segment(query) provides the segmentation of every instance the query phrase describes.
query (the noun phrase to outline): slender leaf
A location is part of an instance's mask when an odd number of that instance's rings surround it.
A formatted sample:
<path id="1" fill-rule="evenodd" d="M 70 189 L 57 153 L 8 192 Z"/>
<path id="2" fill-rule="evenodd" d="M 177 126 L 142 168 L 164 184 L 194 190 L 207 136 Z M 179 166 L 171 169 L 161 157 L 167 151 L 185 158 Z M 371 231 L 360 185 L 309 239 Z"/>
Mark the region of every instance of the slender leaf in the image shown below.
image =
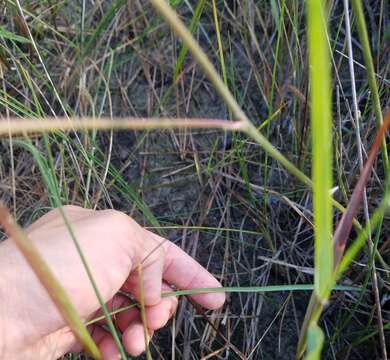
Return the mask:
<path id="1" fill-rule="evenodd" d="M 369 85 L 373 102 L 373 106 L 376 118 L 377 124 L 381 125 L 383 120 L 382 117 L 382 113 L 378 88 L 376 81 L 376 76 L 371 52 L 368 35 L 364 14 L 362 0 L 351 0 L 351 4 L 356 16 L 356 23 L 362 50 Z M 381 144 L 381 151 L 384 164 L 385 176 L 388 177 L 389 175 L 389 162 L 387 148 L 384 139 Z"/>
<path id="2" fill-rule="evenodd" d="M 308 29 L 310 76 L 311 82 L 311 102 L 312 148 L 312 169 L 315 245 L 315 282 L 317 295 L 326 300 L 329 289 L 329 283 L 332 277 L 333 267 L 333 254 L 331 238 L 332 230 L 332 209 L 330 192 L 332 184 L 332 170 L 331 101 L 330 60 L 327 43 L 325 2 L 318 0 L 309 0 L 308 5 Z"/>
<path id="3" fill-rule="evenodd" d="M 0 27 L 0 38 L 2 38 L 10 40 L 21 43 L 30 43 L 31 41 L 29 39 L 24 37 L 10 32 L 6 30 L 2 27 Z"/>
<path id="4" fill-rule="evenodd" d="M 309 327 L 308 331 L 307 350 L 307 354 L 305 358 L 305 360 L 319 360 L 320 358 L 324 340 L 324 335 L 322 331 L 319 327 L 314 321 Z"/>
<path id="5" fill-rule="evenodd" d="M 345 214 L 344 212 L 334 234 L 333 240 L 334 244 L 334 250 L 335 268 L 338 264 L 343 254 L 352 226 L 352 219 L 355 217 L 363 198 L 364 191 L 368 178 L 372 171 L 374 162 L 378 151 L 384 139 L 384 135 L 390 124 L 390 109 L 386 114 L 385 119 L 378 131 L 372 145 L 367 159 L 359 178 L 358 182 L 355 187 L 349 202 Z"/>

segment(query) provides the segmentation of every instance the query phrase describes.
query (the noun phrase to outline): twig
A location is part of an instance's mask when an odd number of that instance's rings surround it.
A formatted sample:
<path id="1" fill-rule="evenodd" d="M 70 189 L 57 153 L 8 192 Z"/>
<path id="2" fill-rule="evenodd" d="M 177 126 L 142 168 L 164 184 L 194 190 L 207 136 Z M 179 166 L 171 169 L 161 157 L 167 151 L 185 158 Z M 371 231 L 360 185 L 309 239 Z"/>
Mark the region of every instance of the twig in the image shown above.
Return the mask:
<path id="1" fill-rule="evenodd" d="M 138 280 L 138 285 L 140 300 L 139 305 L 140 303 L 140 311 L 142 323 L 143 323 L 144 337 L 146 356 L 147 360 L 151 360 L 152 359 L 149 347 L 149 340 L 145 309 L 144 292 L 143 282 L 142 277 L 142 265 L 140 262 L 137 266 Z"/>
<path id="2" fill-rule="evenodd" d="M 161 129 L 182 128 L 209 128 L 224 129 L 233 131 L 237 131 L 244 128 L 243 122 L 234 122 L 218 119 L 204 119 L 200 118 L 188 119 L 154 118 L 135 118 L 131 117 L 121 118 L 101 118 L 84 117 L 80 118 L 38 118 L 30 119 L 10 118 L 9 121 L 0 120 L 0 136 L 11 133 L 11 135 L 20 135 L 30 133 L 45 133 L 57 131 L 82 130 L 116 130 L 120 129 L 143 130 Z"/>

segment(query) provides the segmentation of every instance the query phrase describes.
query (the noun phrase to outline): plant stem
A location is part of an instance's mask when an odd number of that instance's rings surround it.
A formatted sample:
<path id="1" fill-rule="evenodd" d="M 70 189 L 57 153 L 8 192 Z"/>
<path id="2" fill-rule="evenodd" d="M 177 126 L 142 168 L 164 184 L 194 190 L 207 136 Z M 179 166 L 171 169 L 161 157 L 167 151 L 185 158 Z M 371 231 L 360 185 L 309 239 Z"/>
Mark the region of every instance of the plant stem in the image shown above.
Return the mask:
<path id="1" fill-rule="evenodd" d="M 161 129 L 184 128 L 214 128 L 235 131 L 239 130 L 244 127 L 244 122 L 233 122 L 225 120 L 215 119 L 182 119 L 160 118 L 109 118 L 111 119 L 83 117 L 75 119 L 61 118 L 27 119 L 9 118 L 9 121 L 0 120 L 0 135 L 20 135 L 30 133 L 45 133 L 57 131 L 82 130 L 109 130 L 113 129 L 144 130 Z"/>
<path id="2" fill-rule="evenodd" d="M 379 125 L 381 125 L 383 121 L 383 117 L 378 89 L 375 76 L 375 72 L 369 41 L 363 9 L 361 0 L 351 0 L 351 4 L 355 14 L 357 22 L 356 23 L 363 54 L 369 86 L 371 91 L 372 100 L 377 123 Z M 383 139 L 381 146 L 381 151 L 383 162 L 384 170 L 386 178 L 389 176 L 389 162 L 387 149 L 385 139 Z"/>
<path id="3" fill-rule="evenodd" d="M 368 248 L 369 256 L 372 260 L 370 269 L 376 309 L 377 315 L 377 320 L 379 331 L 379 337 L 383 359 L 387 359 L 387 354 L 383 324 L 382 311 L 376 269 L 375 258 L 373 255 L 376 249 L 372 240 L 370 226 L 370 220 L 366 188 L 363 189 L 363 200 L 364 214 L 366 225 L 368 228 Z M 351 79 L 352 95 L 355 124 L 355 128 L 358 151 L 358 155 L 360 171 L 363 171 L 363 157 L 362 144 L 360 134 L 360 120 L 356 90 L 352 43 L 351 28 L 350 24 L 348 0 L 343 0 L 345 17 L 346 37 L 348 52 L 348 56 L 349 68 Z M 386 144 L 383 148 L 385 137 L 382 142 L 382 153 L 387 155 Z M 377 89 L 376 91 L 377 96 L 375 100 L 379 100 L 379 95 Z M 374 77 L 374 86 L 376 86 L 376 82 Z M 380 110 L 380 102 L 379 104 L 379 108 Z"/>

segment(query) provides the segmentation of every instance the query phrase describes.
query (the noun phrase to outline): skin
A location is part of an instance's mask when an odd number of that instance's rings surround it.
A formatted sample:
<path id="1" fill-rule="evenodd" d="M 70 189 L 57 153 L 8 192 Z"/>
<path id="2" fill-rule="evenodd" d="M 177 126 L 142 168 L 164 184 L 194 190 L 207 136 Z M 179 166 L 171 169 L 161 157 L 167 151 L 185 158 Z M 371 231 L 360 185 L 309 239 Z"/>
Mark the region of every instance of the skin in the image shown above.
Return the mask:
<path id="1" fill-rule="evenodd" d="M 173 315 L 177 307 L 178 301 L 175 297 L 161 298 L 161 292 L 170 290 L 170 285 L 183 289 L 222 286 L 215 278 L 193 259 L 172 243 L 146 230 L 125 214 L 113 210 L 95 211 L 73 206 L 64 206 L 65 213 L 74 231 L 93 274 L 98 287 L 110 310 L 130 304 L 130 300 L 122 294 L 118 294 L 119 290 L 129 293 L 138 299 L 138 276 L 136 270 L 137 264 L 142 263 L 144 296 L 148 331 L 151 338 L 154 331 L 163 327 Z M 68 352 L 81 350 L 75 338 L 37 278 L 16 247 L 11 238 L 0 243 L 0 359 L 55 359 Z M 101 314 L 100 307 L 63 220 L 58 210 L 53 210 L 25 229 L 27 234 L 67 292 L 81 317 L 85 320 L 92 319 Z M 143 327 L 138 309 L 133 308 L 115 316 L 114 323 L 122 335 L 123 346 L 130 355 L 137 356 L 145 350 Z M 88 327 L 105 360 L 118 359 L 119 355 L 111 335 L 103 329 L 101 322 Z M 207 309 L 216 309 L 222 306 L 225 300 L 223 293 L 193 295 L 192 299 Z"/>

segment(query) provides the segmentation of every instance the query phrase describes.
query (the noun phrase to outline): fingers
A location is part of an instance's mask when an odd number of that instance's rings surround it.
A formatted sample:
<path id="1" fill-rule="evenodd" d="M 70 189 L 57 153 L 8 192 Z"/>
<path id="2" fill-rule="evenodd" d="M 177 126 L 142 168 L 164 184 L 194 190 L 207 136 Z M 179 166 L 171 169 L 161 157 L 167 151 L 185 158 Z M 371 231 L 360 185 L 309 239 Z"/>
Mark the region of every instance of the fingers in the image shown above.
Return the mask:
<path id="1" fill-rule="evenodd" d="M 132 229 L 131 239 L 133 243 L 133 267 L 130 275 L 125 284 L 124 289 L 132 293 L 139 302 L 140 298 L 139 275 L 136 268 L 137 262 L 142 262 L 142 281 L 145 306 L 152 306 L 158 304 L 161 298 L 161 283 L 163 279 L 181 289 L 220 287 L 220 283 L 206 270 L 193 259 L 174 244 L 144 229 L 134 222 Z M 197 302 L 204 307 L 211 309 L 219 308 L 225 302 L 225 295 L 222 293 L 208 293 L 190 296 Z M 44 226 L 48 227 L 61 225 L 63 220 L 59 213 L 58 208 L 47 214 L 35 223 L 29 231 L 33 230 L 37 227 Z M 73 206 L 65 206 L 64 209 L 68 218 L 73 222 L 87 217 L 96 212 Z M 127 225 L 130 218 L 121 213 L 120 219 L 122 224 L 125 217 Z M 99 216 L 106 216 L 108 212 L 101 212 Z M 118 217 L 117 211 L 115 216 Z"/>
<path id="2" fill-rule="evenodd" d="M 144 334 L 144 329 L 143 325 L 141 321 L 137 321 L 129 325 L 127 329 L 124 332 L 122 336 L 122 341 L 125 348 L 128 353 L 133 356 L 139 356 L 143 352 L 144 352 L 146 347 L 145 343 Z M 148 340 L 152 337 L 154 332 L 153 330 L 148 329 Z"/>
<path id="3" fill-rule="evenodd" d="M 178 247 L 172 243 L 150 232 L 145 232 L 145 242 L 151 242 L 156 244 L 153 248 L 149 248 L 145 255 L 150 254 L 142 265 L 142 279 L 145 305 L 150 306 L 158 304 L 161 298 L 161 279 L 171 284 L 175 285 L 178 289 L 209 288 L 221 287 L 221 284 L 204 268 L 200 264 Z M 191 298 L 204 307 L 210 309 L 216 309 L 222 306 L 225 301 L 225 293 L 207 293 L 192 295 Z M 139 287 L 139 276 L 136 270 L 134 270 L 124 285 L 124 289 L 134 294 L 138 301 L 140 300 Z"/>
<path id="4" fill-rule="evenodd" d="M 139 272 L 137 268 L 131 273 L 124 286 L 125 291 L 131 292 L 135 297 L 139 301 L 141 301 L 140 274 L 141 276 L 142 286 L 143 295 L 145 306 L 151 306 L 155 305 L 159 303 L 161 299 L 162 273 L 163 271 L 163 262 L 164 256 L 159 254 L 158 257 L 151 255 L 150 261 L 141 267 L 141 275 Z"/>
<path id="5" fill-rule="evenodd" d="M 125 349 L 131 356 L 137 356 L 144 352 L 146 348 L 144 336 L 144 326 L 141 319 L 139 308 L 133 308 L 122 313 L 118 314 L 115 322 L 117 326 L 122 333 L 122 342 Z M 176 309 L 177 301 L 172 301 L 173 298 L 169 299 L 167 298 L 162 300 L 162 303 L 151 308 L 146 309 L 148 339 L 152 338 L 154 331 L 166 325 L 169 319 L 173 314 Z M 97 344 L 102 354 L 104 360 L 118 359 L 119 354 L 111 334 L 106 331 L 98 325 L 95 325 L 93 329 L 92 336 L 94 340 Z M 160 310 L 164 310 L 168 308 L 169 309 L 167 313 L 160 312 Z"/>
<path id="6" fill-rule="evenodd" d="M 141 240 L 144 242 L 142 252 L 138 257 L 141 264 L 139 269 L 136 263 L 133 270 L 123 286 L 124 290 L 132 293 L 139 302 L 141 300 L 140 287 L 140 275 L 142 282 L 142 287 L 144 302 L 146 306 L 152 306 L 158 304 L 161 299 L 162 276 L 165 258 L 165 253 L 163 245 L 167 240 L 155 236 L 150 232 L 143 230 L 143 234 L 144 238 Z"/>
<path id="7" fill-rule="evenodd" d="M 176 311 L 178 302 L 176 297 L 170 297 L 168 298 L 163 298 L 160 303 L 154 306 L 148 307 L 145 308 L 146 316 L 146 320 L 148 328 L 153 330 L 157 330 L 165 326 L 169 320 L 173 315 Z"/>
<path id="8" fill-rule="evenodd" d="M 134 307 L 114 315 L 113 319 L 116 326 L 122 333 L 122 342 L 124 347 L 129 354 L 136 357 L 145 351 L 144 329 L 139 308 L 134 306 Z M 146 323 L 149 339 L 153 336 L 154 331 L 164 327 L 177 309 L 178 301 L 176 297 L 172 297 L 162 298 L 158 304 L 145 307 Z M 104 320 L 100 320 L 92 326 L 92 334 L 95 341 L 98 345 L 103 355 L 103 359 L 117 359 L 117 353 L 116 346 L 110 334 L 99 326 L 106 324 Z M 118 294 L 106 304 L 110 311 L 129 305 L 132 300 L 122 294 Z M 170 287 L 164 282 L 160 291 L 169 291 Z M 99 316 L 100 311 L 95 316 Z"/>
<path id="9" fill-rule="evenodd" d="M 166 242 L 164 245 L 166 249 L 166 257 L 163 270 L 163 279 L 169 283 L 175 285 L 178 289 L 209 288 L 221 287 L 221 284 L 210 273 L 191 257 L 174 244 L 170 242 Z M 191 295 L 191 298 L 204 307 L 210 309 L 216 309 L 222 306 L 226 299 L 225 294 L 221 292 L 222 293 L 208 293 L 193 295 Z"/>
<path id="10" fill-rule="evenodd" d="M 137 310 L 136 304 L 133 304 L 133 301 L 128 297 L 124 295 L 117 293 L 111 300 L 106 303 L 107 310 L 110 312 L 114 312 L 119 309 L 130 306 L 131 304 L 132 308 L 112 315 L 111 317 L 114 324 L 117 324 L 118 320 L 123 314 L 127 314 L 130 310 Z M 91 320 L 92 324 L 97 325 L 107 325 L 104 315 L 103 311 L 100 309 L 94 313 L 90 320 Z M 100 320 L 93 320 L 98 319 Z"/>
<path id="11" fill-rule="evenodd" d="M 145 307 L 146 319 L 148 329 L 157 330 L 165 326 L 169 320 L 173 315 L 176 311 L 178 305 L 178 301 L 177 297 L 173 296 L 172 297 L 162 298 L 158 305 Z M 162 283 L 162 291 L 166 292 L 172 289 L 166 283 Z"/>
<path id="12" fill-rule="evenodd" d="M 145 351 L 144 330 L 142 322 L 135 322 L 130 325 L 125 331 L 122 336 L 122 342 L 125 350 L 132 356 L 138 356 Z M 116 360 L 120 359 L 120 355 L 115 343 L 115 342 L 110 333 L 109 333 L 99 326 L 94 326 L 92 337 L 99 349 L 102 355 L 103 360 Z M 153 331 L 148 329 L 148 334 L 149 340 L 153 335 Z"/>
<path id="13" fill-rule="evenodd" d="M 114 340 L 110 333 L 106 331 L 98 326 L 93 327 L 92 337 L 97 345 L 101 353 L 103 360 L 116 360 L 120 359 L 120 355 L 118 351 Z"/>
<path id="14" fill-rule="evenodd" d="M 140 311 L 139 309 L 134 307 L 116 316 L 116 324 L 123 334 L 122 339 L 123 344 L 127 352 L 136 357 L 144 351 L 145 351 L 144 328 L 141 318 Z M 153 336 L 154 331 L 164 327 L 175 312 L 177 308 L 178 302 L 176 297 L 170 297 L 168 298 L 162 298 L 159 303 L 153 306 L 149 306 L 145 307 L 146 323 L 149 339 Z M 162 284 L 162 291 L 167 291 L 171 288 L 166 284 Z"/>
<path id="15" fill-rule="evenodd" d="M 153 306 L 145 306 L 146 323 L 147 327 L 151 330 L 157 330 L 165 326 L 166 324 L 173 315 L 177 309 L 178 301 L 176 297 L 172 296 L 173 297 L 162 298 L 159 303 Z M 139 308 L 135 307 L 128 310 L 118 314 L 116 317 L 116 323 L 119 329 L 124 332 L 131 323 L 136 322 L 141 320 Z M 163 284 L 162 291 L 169 291 L 170 287 L 166 284 Z"/>

